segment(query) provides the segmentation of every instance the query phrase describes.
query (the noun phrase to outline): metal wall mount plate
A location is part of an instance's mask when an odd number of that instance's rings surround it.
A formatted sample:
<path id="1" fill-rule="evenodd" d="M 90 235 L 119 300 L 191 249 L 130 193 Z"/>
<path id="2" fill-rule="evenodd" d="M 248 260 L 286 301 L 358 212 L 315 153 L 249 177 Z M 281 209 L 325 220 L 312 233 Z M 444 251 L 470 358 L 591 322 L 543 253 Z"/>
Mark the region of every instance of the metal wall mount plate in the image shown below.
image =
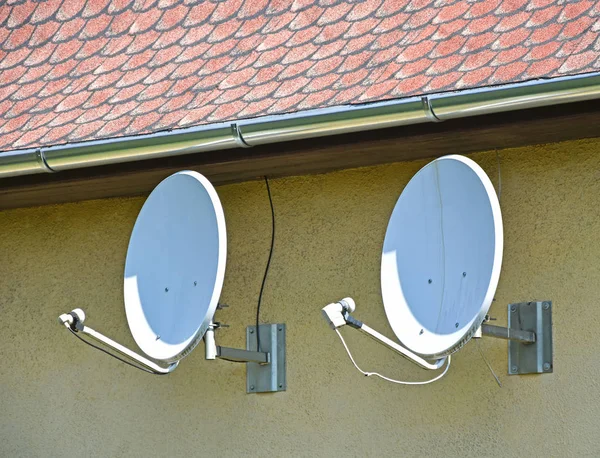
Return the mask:
<path id="1" fill-rule="evenodd" d="M 247 363 L 247 393 L 257 393 L 285 391 L 287 387 L 286 380 L 286 329 L 285 324 L 261 324 L 259 326 L 261 351 L 270 353 L 270 362 L 267 364 L 262 364 L 250 362 Z M 248 326 L 246 332 L 246 349 L 252 351 L 257 351 L 256 326 Z"/>
<path id="2" fill-rule="evenodd" d="M 508 324 L 510 329 L 535 332 L 536 338 L 535 343 L 526 343 L 510 340 L 508 344 L 509 353 L 508 358 L 508 375 L 517 375 L 553 372 L 553 349 L 552 326 L 552 301 L 539 301 L 537 302 L 529 302 L 509 304 L 508 309 Z"/>

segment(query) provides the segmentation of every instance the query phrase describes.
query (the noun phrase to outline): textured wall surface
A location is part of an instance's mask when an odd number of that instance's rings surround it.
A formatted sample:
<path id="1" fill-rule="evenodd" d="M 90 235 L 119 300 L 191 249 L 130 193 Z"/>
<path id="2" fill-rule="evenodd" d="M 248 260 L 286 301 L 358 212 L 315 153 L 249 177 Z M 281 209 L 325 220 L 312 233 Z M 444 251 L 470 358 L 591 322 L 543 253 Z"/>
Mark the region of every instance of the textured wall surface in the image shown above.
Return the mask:
<path id="1" fill-rule="evenodd" d="M 555 373 L 541 376 L 506 376 L 506 342 L 486 338 L 479 343 L 504 384 L 498 388 L 473 342 L 456 354 L 447 378 L 426 387 L 404 387 L 361 376 L 351 365 L 334 333 L 326 327 L 319 309 L 329 302 L 351 294 L 359 304 L 356 316 L 391 337 L 381 301 L 379 285 L 380 252 L 387 220 L 401 190 L 424 161 L 350 170 L 324 175 L 273 180 L 272 189 L 277 221 L 276 247 L 264 298 L 262 321 L 287 323 L 288 392 L 252 396 L 245 393 L 245 366 L 221 361 L 205 361 L 201 347 L 185 359 L 171 376 L 157 377 L 138 372 L 84 345 L 58 326 L 56 316 L 79 305 L 87 310 L 90 326 L 134 347 L 126 322 L 122 294 L 122 276 L 129 233 L 144 199 L 118 199 L 0 212 L 0 456 L 308 456 L 536 456 L 597 455 L 600 445 L 599 340 L 600 314 L 600 141 L 591 140 L 500 151 L 505 247 L 503 270 L 492 313 L 504 325 L 507 303 L 535 299 L 554 300 Z M 222 345 L 244 346 L 246 325 L 252 323 L 270 240 L 270 215 L 264 183 L 252 182 L 218 188 L 228 221 L 228 264 L 222 301 L 231 305 L 217 316 L 232 326 L 217 335 Z M 360 365 L 367 369 L 410 380 L 424 379 L 431 375 L 347 328 L 344 333 Z M 498 184 L 496 152 L 472 155 Z"/>

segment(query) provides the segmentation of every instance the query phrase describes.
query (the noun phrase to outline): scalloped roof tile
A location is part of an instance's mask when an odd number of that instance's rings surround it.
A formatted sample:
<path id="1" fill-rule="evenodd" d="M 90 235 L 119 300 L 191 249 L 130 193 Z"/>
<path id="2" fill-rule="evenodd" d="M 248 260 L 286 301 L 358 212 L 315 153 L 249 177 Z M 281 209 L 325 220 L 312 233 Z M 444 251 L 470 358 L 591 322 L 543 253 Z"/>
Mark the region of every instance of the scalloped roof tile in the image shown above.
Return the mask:
<path id="1" fill-rule="evenodd" d="M 486 0 L 451 1 L 437 0 L 300 0 L 288 1 L 244 0 L 205 1 L 195 0 L 18 0 L 0 5 L 0 150 L 59 144 L 187 127 L 195 125 L 346 104 L 370 102 L 423 94 L 590 72 L 600 69 L 600 0 L 570 2 L 546 0 L 512 1 Z"/>

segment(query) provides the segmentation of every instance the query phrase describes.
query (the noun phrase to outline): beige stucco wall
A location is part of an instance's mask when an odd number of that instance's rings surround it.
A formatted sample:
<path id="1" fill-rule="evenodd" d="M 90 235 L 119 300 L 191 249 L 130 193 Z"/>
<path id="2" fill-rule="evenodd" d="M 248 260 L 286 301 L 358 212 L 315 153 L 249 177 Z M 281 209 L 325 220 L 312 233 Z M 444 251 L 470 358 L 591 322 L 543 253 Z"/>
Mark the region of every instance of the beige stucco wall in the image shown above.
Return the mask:
<path id="1" fill-rule="evenodd" d="M 319 312 L 322 305 L 351 294 L 359 306 L 356 316 L 390 336 L 379 292 L 380 251 L 388 217 L 403 186 L 425 162 L 404 163 L 271 181 L 278 228 L 275 251 L 264 298 L 262 320 L 287 323 L 288 392 L 263 395 L 245 394 L 245 365 L 204 360 L 202 347 L 186 358 L 172 375 L 158 378 L 136 371 L 80 343 L 57 324 L 56 316 L 80 305 L 88 312 L 89 325 L 128 345 L 134 345 L 126 324 L 122 294 L 122 276 L 128 237 L 143 198 L 105 200 L 0 212 L 0 456 L 411 456 L 533 456 L 600 455 L 600 141 L 590 140 L 500 151 L 505 245 L 503 270 L 492 314 L 505 325 L 507 303 L 538 299 L 554 300 L 555 373 L 541 376 L 506 376 L 507 352 L 504 341 L 485 339 L 480 343 L 504 385 L 498 388 L 472 341 L 455 356 L 450 372 L 441 382 L 423 387 L 403 387 L 363 377 L 352 367 L 334 333 L 327 328 Z M 232 327 L 217 334 L 222 345 L 244 346 L 246 325 L 253 322 L 257 297 L 269 247 L 270 215 L 264 183 L 252 182 L 218 188 L 227 218 L 229 251 L 222 301 L 231 305 L 218 316 Z M 357 333 L 346 329 L 347 339 L 363 367 L 412 380 L 431 376 Z M 497 184 L 498 171 L 495 151 L 472 155 Z"/>

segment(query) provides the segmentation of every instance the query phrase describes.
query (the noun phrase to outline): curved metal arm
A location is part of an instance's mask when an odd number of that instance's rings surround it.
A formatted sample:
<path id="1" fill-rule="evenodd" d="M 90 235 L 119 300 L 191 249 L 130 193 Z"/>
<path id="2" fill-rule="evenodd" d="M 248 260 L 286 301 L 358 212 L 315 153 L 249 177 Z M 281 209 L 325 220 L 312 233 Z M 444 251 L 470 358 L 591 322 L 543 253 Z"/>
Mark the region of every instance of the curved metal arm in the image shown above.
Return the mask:
<path id="1" fill-rule="evenodd" d="M 64 314 L 59 317 L 59 322 L 75 334 L 82 333 L 89 337 L 93 340 L 109 347 L 117 353 L 134 361 L 145 368 L 145 370 L 120 358 L 107 351 L 108 354 L 128 364 L 151 373 L 159 375 L 165 375 L 170 373 L 178 366 L 179 361 L 171 364 L 166 367 L 163 367 L 148 359 L 138 354 L 118 343 L 89 327 L 82 325 L 85 319 L 85 315 L 81 309 L 76 309 L 68 314 Z M 104 351 L 104 350 L 91 344 L 94 347 Z"/>
<path id="2" fill-rule="evenodd" d="M 445 357 L 437 360 L 434 362 L 430 362 L 412 352 L 371 328 L 362 322 L 361 328 L 357 328 L 374 340 L 413 362 L 425 369 L 436 370 L 442 367 L 446 360 Z"/>
<path id="3" fill-rule="evenodd" d="M 428 361 L 395 342 L 356 319 L 352 317 L 349 313 L 355 311 L 355 306 L 354 301 L 350 298 L 345 298 L 338 302 L 330 304 L 323 308 L 322 311 L 324 317 L 332 329 L 336 329 L 346 324 L 364 333 L 379 343 L 383 345 L 415 363 L 425 369 L 436 370 L 442 367 L 447 358 L 442 358 L 432 362 Z"/>

